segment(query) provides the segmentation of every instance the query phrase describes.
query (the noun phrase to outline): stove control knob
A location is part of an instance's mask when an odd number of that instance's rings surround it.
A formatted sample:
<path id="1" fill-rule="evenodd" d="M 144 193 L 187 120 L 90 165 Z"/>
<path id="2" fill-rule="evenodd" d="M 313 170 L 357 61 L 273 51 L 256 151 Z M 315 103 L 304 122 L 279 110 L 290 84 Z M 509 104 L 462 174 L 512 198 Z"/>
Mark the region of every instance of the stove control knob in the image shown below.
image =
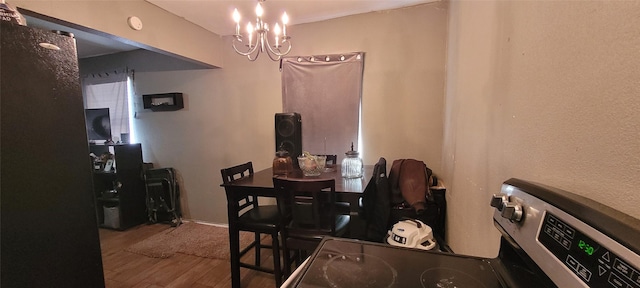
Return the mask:
<path id="1" fill-rule="evenodd" d="M 498 211 L 502 211 L 504 207 L 509 201 L 509 196 L 508 196 L 504 194 L 493 194 L 490 203 L 491 206 L 496 208 Z"/>
<path id="2" fill-rule="evenodd" d="M 518 222 L 522 220 L 523 213 L 522 209 L 522 205 L 513 202 L 509 202 L 504 205 L 504 206 L 502 210 L 501 216 L 509 220 Z"/>

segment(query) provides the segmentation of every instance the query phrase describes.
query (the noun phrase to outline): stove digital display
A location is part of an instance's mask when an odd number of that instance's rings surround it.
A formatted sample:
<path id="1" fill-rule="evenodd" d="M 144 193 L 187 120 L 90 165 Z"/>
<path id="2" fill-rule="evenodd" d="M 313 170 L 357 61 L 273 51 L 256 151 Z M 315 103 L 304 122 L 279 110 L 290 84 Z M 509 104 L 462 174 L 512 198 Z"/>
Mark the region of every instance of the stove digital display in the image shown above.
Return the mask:
<path id="1" fill-rule="evenodd" d="M 632 266 L 597 242 L 573 227 L 567 224 L 558 217 L 550 213 L 546 213 L 542 228 L 538 236 L 538 240 L 552 253 L 585 283 L 590 287 L 640 288 L 640 269 Z"/>
<path id="2" fill-rule="evenodd" d="M 600 246 L 596 244 L 594 243 L 596 242 L 590 242 L 581 239 L 579 240 L 578 241 L 578 248 L 586 253 L 586 255 L 591 256 L 595 253 L 594 252 L 598 250 Z"/>

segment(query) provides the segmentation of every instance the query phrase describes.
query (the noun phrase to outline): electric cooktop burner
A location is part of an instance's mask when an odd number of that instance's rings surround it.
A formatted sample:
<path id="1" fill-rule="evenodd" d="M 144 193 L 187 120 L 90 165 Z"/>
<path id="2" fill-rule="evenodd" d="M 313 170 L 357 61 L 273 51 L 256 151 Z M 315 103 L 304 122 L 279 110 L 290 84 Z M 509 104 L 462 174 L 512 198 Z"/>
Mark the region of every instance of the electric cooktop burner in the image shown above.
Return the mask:
<path id="1" fill-rule="evenodd" d="M 384 260 L 376 256 L 359 253 L 349 253 L 334 255 L 329 252 L 326 256 L 327 260 L 322 267 L 323 275 L 325 279 L 331 286 L 336 287 L 342 286 L 349 287 L 368 287 L 372 286 L 383 287 L 389 287 L 396 281 L 397 275 L 397 271 Z M 354 277 L 354 275 L 360 275 L 360 277 Z"/>
<path id="2" fill-rule="evenodd" d="M 475 287 L 482 288 L 486 286 L 470 275 L 458 270 L 438 267 L 440 268 L 432 268 L 424 271 L 421 276 L 422 287 L 454 288 L 455 287 Z"/>
<path id="3" fill-rule="evenodd" d="M 486 288 L 503 287 L 491 265 L 491 260 L 445 253 L 417 250 L 355 240 L 336 238 L 325 238 L 313 257 L 313 261 L 302 275 L 297 287 L 421 287 L 432 288 L 475 287 Z"/>

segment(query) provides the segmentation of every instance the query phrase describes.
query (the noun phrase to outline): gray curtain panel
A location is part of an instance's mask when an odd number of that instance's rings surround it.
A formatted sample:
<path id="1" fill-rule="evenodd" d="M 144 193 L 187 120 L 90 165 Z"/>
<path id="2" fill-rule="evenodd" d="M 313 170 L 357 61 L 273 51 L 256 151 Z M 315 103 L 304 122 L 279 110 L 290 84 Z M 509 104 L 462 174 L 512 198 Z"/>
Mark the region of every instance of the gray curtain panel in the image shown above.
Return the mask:
<path id="1" fill-rule="evenodd" d="M 281 64 L 282 70 L 282 77 L 283 113 L 295 112 L 300 113 L 302 118 L 302 147 L 304 151 L 308 151 L 313 154 L 337 154 L 339 163 L 354 142 L 354 150 L 358 150 L 358 137 L 364 63 L 364 52 L 353 52 L 342 54 L 307 56 L 295 56 L 283 57 Z"/>

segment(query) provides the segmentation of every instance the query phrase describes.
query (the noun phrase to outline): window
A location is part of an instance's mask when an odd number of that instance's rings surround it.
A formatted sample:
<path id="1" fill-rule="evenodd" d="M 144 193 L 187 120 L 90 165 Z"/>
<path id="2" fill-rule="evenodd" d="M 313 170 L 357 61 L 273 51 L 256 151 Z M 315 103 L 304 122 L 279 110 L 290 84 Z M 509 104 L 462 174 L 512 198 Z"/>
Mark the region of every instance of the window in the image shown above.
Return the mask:
<path id="1" fill-rule="evenodd" d="M 117 72 L 94 74 L 89 75 L 83 79 L 83 92 L 85 109 L 109 108 L 111 133 L 113 142 L 122 141 L 132 143 L 136 142 L 133 134 L 131 109 L 130 109 L 132 97 L 129 95 L 133 90 L 131 89 L 133 72 L 124 71 L 126 72 Z"/>
<path id="2" fill-rule="evenodd" d="M 336 154 L 340 159 L 353 143 L 354 149 L 363 152 L 359 141 L 360 108 L 361 100 L 363 71 L 364 61 L 364 52 L 342 54 L 315 56 L 301 56 L 283 57 L 282 62 L 283 113 L 296 112 L 301 114 L 302 120 L 302 150 L 315 154 Z"/>

